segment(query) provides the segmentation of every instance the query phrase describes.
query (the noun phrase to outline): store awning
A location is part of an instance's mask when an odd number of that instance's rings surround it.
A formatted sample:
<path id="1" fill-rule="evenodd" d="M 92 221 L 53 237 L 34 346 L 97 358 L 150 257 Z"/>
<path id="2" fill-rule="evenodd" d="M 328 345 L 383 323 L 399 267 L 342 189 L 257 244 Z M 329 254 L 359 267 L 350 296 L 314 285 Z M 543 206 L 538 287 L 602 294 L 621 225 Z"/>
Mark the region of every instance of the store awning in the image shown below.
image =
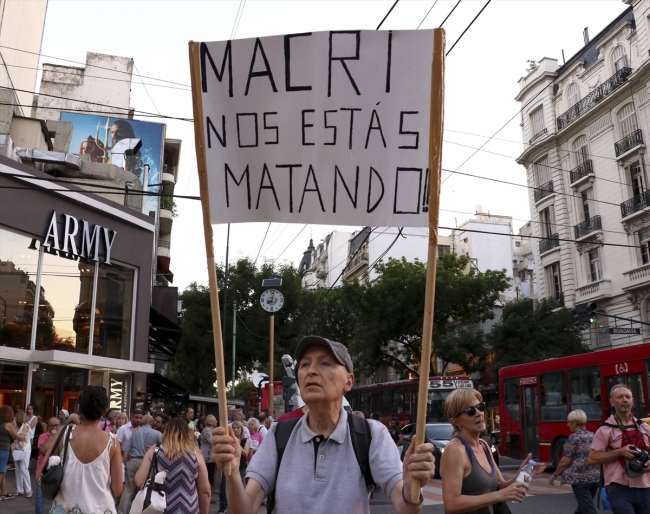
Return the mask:
<path id="1" fill-rule="evenodd" d="M 168 357 L 172 357 L 175 355 L 178 343 L 182 332 L 179 326 L 154 309 L 150 307 L 149 338 L 149 343 L 155 352 L 160 353 Z"/>
<path id="2" fill-rule="evenodd" d="M 153 373 L 148 375 L 147 376 L 147 391 L 153 398 L 178 401 L 186 401 L 189 396 L 189 391 L 185 388 L 166 377 L 158 373 Z"/>
<path id="3" fill-rule="evenodd" d="M 174 276 L 170 269 L 170 257 L 157 256 L 157 264 L 156 273 L 162 275 L 165 279 L 171 283 L 173 283 Z"/>

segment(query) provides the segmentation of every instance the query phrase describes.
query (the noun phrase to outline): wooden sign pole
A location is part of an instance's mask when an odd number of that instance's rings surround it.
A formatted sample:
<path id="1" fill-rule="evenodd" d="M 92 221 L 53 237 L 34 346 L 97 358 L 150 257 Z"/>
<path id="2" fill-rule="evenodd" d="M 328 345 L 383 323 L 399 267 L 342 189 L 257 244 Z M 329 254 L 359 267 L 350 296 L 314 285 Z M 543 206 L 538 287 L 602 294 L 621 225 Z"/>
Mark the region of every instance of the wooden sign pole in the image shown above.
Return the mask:
<path id="1" fill-rule="evenodd" d="M 434 376 L 436 372 L 436 363 L 432 361 L 432 344 L 437 256 L 442 154 L 442 143 L 444 119 L 444 79 L 445 57 L 445 29 L 435 29 L 432 70 L 432 81 L 430 115 L 429 161 L 428 166 L 430 171 L 429 212 L 429 239 L 423 329 L 422 348 L 419 383 L 415 443 L 416 447 L 424 443 L 428 400 L 429 366 L 432 365 Z M 411 499 L 412 503 L 418 503 L 422 485 L 419 480 L 412 480 Z"/>
<path id="2" fill-rule="evenodd" d="M 210 205 L 208 191 L 207 169 L 205 148 L 200 67 L 200 44 L 195 42 L 190 42 L 189 47 L 192 93 L 195 136 L 195 143 L 203 219 L 204 233 L 207 261 L 214 343 L 217 386 L 217 394 L 219 410 L 219 421 L 221 427 L 228 427 L 227 399 L 224 357 L 216 269 L 213 244 L 213 233 L 210 218 Z M 231 476 L 231 465 L 228 463 L 224 465 L 223 471 L 225 476 Z"/>
<path id="3" fill-rule="evenodd" d="M 274 378 L 273 380 L 274 372 L 274 315 L 270 315 L 270 336 L 269 340 L 270 344 L 270 359 L 269 382 L 269 408 L 269 416 L 273 419 L 274 413 Z"/>

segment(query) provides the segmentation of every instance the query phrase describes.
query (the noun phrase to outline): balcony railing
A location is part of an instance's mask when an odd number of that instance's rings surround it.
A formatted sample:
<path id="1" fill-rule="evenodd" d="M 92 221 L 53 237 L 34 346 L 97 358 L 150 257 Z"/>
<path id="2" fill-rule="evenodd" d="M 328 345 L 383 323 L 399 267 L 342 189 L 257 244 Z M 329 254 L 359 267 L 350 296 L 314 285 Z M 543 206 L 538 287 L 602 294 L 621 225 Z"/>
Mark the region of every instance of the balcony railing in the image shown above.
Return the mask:
<path id="1" fill-rule="evenodd" d="M 617 157 L 623 154 L 637 146 L 643 144 L 642 129 L 637 129 L 637 130 L 628 135 L 619 141 L 615 143 L 615 153 Z"/>
<path id="2" fill-rule="evenodd" d="M 624 218 L 635 212 L 642 210 L 646 207 L 650 206 L 650 191 L 644 191 L 644 192 L 620 204 L 622 217 Z"/>
<path id="3" fill-rule="evenodd" d="M 556 234 L 551 235 L 544 239 L 539 239 L 539 243 L 540 255 L 550 250 L 555 247 L 559 247 L 559 236 L 556 232 Z"/>
<path id="4" fill-rule="evenodd" d="M 158 247 L 169 249 L 170 249 L 170 241 L 159 239 L 158 242 Z"/>
<path id="5" fill-rule="evenodd" d="M 548 299 L 553 304 L 555 308 L 560 308 L 565 306 L 564 298 L 564 294 L 563 292 L 559 292 L 550 296 Z"/>
<path id="6" fill-rule="evenodd" d="M 592 160 L 587 160 L 581 164 L 573 170 L 569 171 L 570 177 L 570 181 L 572 184 L 584 177 L 590 174 L 593 174 L 593 165 Z"/>
<path id="7" fill-rule="evenodd" d="M 348 264 L 346 269 L 346 273 L 350 273 L 354 271 L 359 267 L 364 264 L 369 264 L 369 255 L 368 251 L 362 251 L 353 258 Z"/>
<path id="8" fill-rule="evenodd" d="M 578 239 L 594 231 L 602 229 L 601 216 L 597 215 L 581 223 L 574 226 L 575 239 Z"/>
<path id="9" fill-rule="evenodd" d="M 533 136 L 529 141 L 529 145 L 531 144 L 537 139 L 543 135 L 547 133 L 547 128 L 544 128 Z"/>
<path id="10" fill-rule="evenodd" d="M 581 100 L 569 108 L 567 111 L 557 118 L 557 129 L 561 130 L 582 114 L 601 101 L 601 100 L 624 84 L 629 76 L 632 72 L 632 68 L 622 68 L 614 75 L 608 79 Z"/>
<path id="11" fill-rule="evenodd" d="M 553 193 L 554 192 L 553 187 L 553 182 L 551 181 L 543 185 L 538 188 L 535 188 L 534 193 L 534 199 L 536 203 L 543 198 Z"/>

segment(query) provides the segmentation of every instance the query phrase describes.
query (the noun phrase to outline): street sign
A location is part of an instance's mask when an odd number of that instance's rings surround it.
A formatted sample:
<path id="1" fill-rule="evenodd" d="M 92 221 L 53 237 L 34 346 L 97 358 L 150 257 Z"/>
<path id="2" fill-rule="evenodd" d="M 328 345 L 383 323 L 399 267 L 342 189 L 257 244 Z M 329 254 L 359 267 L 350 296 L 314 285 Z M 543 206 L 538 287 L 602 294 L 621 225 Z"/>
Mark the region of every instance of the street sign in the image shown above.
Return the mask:
<path id="1" fill-rule="evenodd" d="M 257 398 L 258 396 L 258 389 L 254 387 L 250 387 L 252 388 L 249 388 L 248 393 L 249 398 Z"/>
<path id="2" fill-rule="evenodd" d="M 615 327 L 617 328 L 609 328 L 609 334 L 624 335 L 640 335 L 641 333 L 641 329 L 639 328 L 621 328 Z"/>

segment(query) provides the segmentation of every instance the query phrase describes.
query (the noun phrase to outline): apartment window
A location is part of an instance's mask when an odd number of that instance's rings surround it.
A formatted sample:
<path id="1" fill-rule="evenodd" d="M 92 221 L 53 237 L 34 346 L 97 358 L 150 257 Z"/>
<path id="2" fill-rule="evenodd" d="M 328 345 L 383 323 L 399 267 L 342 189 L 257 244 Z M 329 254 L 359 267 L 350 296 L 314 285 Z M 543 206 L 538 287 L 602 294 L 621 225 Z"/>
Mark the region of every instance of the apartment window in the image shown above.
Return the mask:
<path id="1" fill-rule="evenodd" d="M 602 279 L 602 271 L 600 259 L 599 255 L 599 251 L 600 250 L 596 249 L 588 252 L 589 268 L 589 277 L 592 282 L 596 282 Z"/>
<path id="2" fill-rule="evenodd" d="M 630 166 L 630 176 L 633 196 L 636 197 L 642 195 L 645 190 L 642 169 L 638 162 Z"/>
<path id="3" fill-rule="evenodd" d="M 624 68 L 628 67 L 628 63 L 627 56 L 625 50 L 623 46 L 617 46 L 612 55 L 612 60 L 614 67 L 617 72 Z"/>
<path id="4" fill-rule="evenodd" d="M 582 135 L 575 140 L 572 145 L 573 149 L 573 153 L 576 166 L 579 166 L 589 159 L 589 155 L 586 135 Z"/>
<path id="5" fill-rule="evenodd" d="M 650 230 L 645 230 L 647 231 L 642 231 L 638 233 L 640 247 L 641 263 L 645 265 L 650 263 Z"/>
<path id="6" fill-rule="evenodd" d="M 520 241 L 516 241 L 515 244 L 516 247 L 521 247 L 521 243 Z"/>
<path id="7" fill-rule="evenodd" d="M 538 187 L 544 186 L 551 181 L 551 170 L 548 164 L 548 156 L 545 156 L 534 164 L 534 170 L 536 185 Z"/>
<path id="8" fill-rule="evenodd" d="M 574 105 L 580 101 L 580 90 L 578 84 L 574 82 L 567 89 L 567 109 Z"/>
<path id="9" fill-rule="evenodd" d="M 560 268 L 559 263 L 555 263 L 550 265 L 545 268 L 547 282 L 549 286 L 549 295 L 558 300 L 562 291 Z"/>
<path id="10" fill-rule="evenodd" d="M 540 211 L 540 215 L 541 231 L 543 237 L 548 237 L 554 234 L 555 232 L 556 223 L 555 219 L 554 206 L 550 204 L 550 206 Z"/>
<path id="11" fill-rule="evenodd" d="M 591 217 L 591 211 L 593 211 L 592 207 L 593 199 L 593 188 L 589 188 L 581 193 L 581 199 L 584 221 L 588 221 Z"/>
<path id="12" fill-rule="evenodd" d="M 637 119 L 635 109 L 633 103 L 627 103 L 623 108 L 618 111 L 617 115 L 619 126 L 621 133 L 621 137 L 625 137 L 635 132 L 638 128 Z"/>
<path id="13" fill-rule="evenodd" d="M 438 248 L 438 260 L 443 260 L 441 259 L 445 256 L 444 255 L 451 252 L 451 246 L 447 245 L 438 245 L 437 250 Z"/>
<path id="14" fill-rule="evenodd" d="M 541 106 L 534 110 L 530 115 L 530 120 L 531 124 L 532 132 L 531 136 L 534 136 L 538 134 L 543 131 L 545 127 L 543 110 L 543 106 Z"/>

